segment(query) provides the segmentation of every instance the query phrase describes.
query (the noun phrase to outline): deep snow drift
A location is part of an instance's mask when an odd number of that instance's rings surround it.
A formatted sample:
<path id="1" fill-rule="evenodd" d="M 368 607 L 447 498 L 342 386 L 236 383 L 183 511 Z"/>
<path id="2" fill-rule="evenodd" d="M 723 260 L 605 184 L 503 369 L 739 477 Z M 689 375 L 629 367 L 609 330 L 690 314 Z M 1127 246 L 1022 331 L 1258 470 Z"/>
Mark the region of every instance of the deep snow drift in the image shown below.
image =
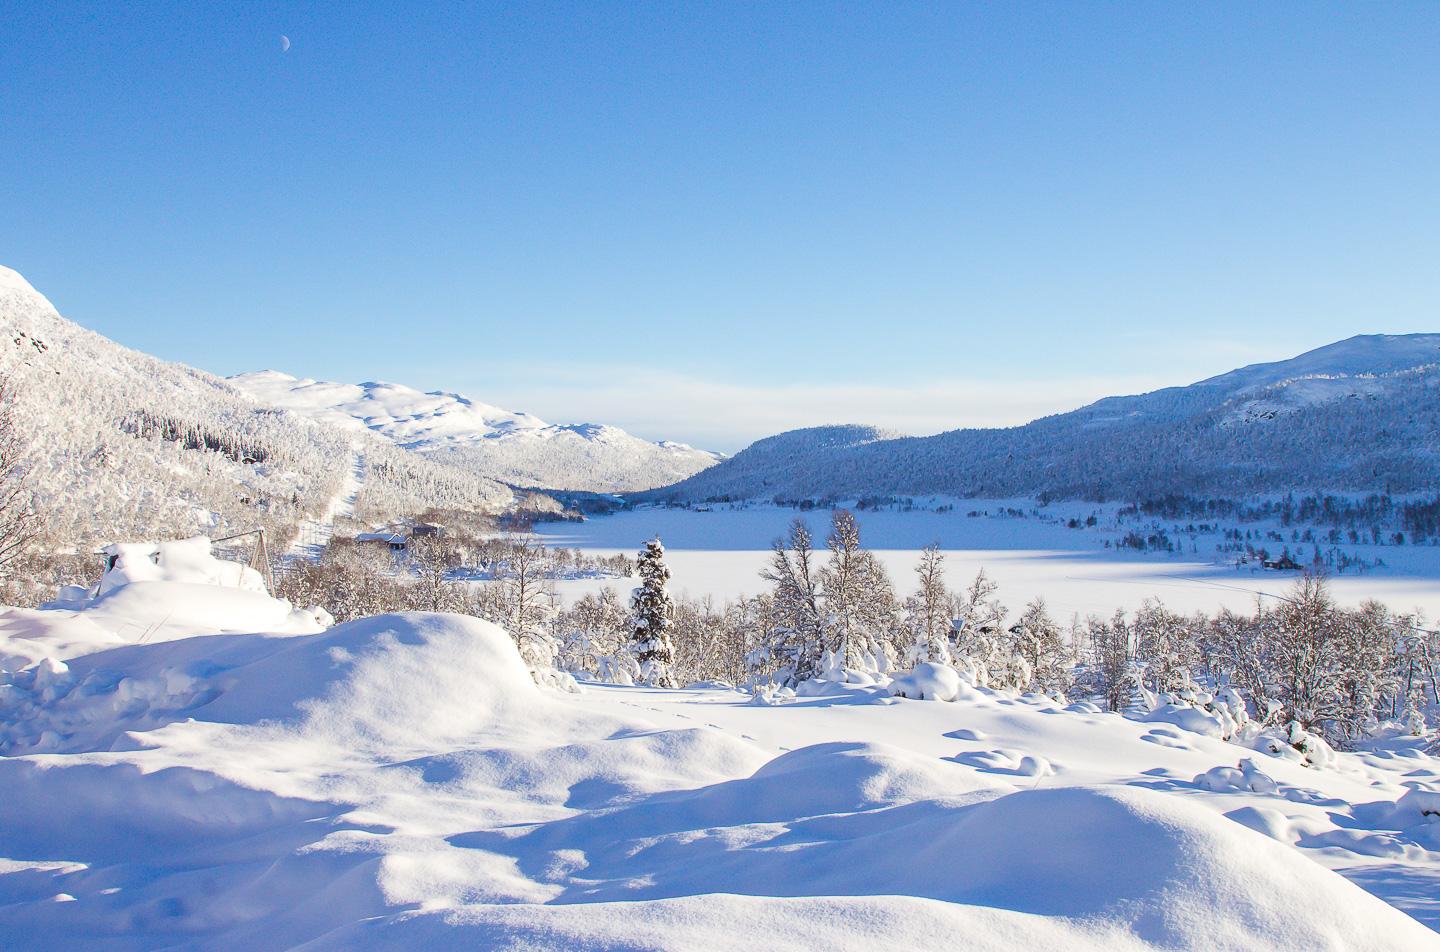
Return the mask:
<path id="1" fill-rule="evenodd" d="M 766 707 L 720 687 L 673 690 L 590 686 L 578 696 L 538 688 L 502 629 L 461 615 L 394 614 L 323 629 L 324 617 L 269 598 L 240 572 L 217 578 L 193 546 L 166 560 L 147 548 L 128 551 L 104 584 L 52 610 L 1 614 L 3 754 L 0 771 L 0 943 L 7 948 L 286 948 L 443 947 L 537 949 L 978 948 L 1431 949 L 1440 939 L 1396 906 L 1432 921 L 1440 832 L 1432 807 L 1440 763 L 1409 748 L 1340 757 L 1324 770 L 1253 751 L 1161 721 L 1137 722 L 1092 707 L 964 688 L 953 702 L 898 699 L 882 688 L 852 688 Z M 250 632 L 224 621 L 238 595 L 269 602 L 284 631 Z M 145 622 L 190 613 L 191 634 Z"/>

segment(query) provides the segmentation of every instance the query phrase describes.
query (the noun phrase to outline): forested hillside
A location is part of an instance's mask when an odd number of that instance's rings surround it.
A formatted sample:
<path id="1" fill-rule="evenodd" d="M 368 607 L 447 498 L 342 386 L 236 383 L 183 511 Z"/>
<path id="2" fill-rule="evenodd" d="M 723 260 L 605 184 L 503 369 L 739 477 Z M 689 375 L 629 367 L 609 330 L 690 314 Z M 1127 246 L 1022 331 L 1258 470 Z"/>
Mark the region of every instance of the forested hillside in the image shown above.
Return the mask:
<path id="1" fill-rule="evenodd" d="M 686 500 L 765 498 L 852 498 L 886 494 L 1072 498 L 1102 500 L 1154 498 L 1178 493 L 1215 496 L 1317 490 L 1406 493 L 1432 489 L 1440 478 L 1439 335 L 1367 336 L 1352 338 L 1279 363 L 1252 366 L 1188 386 L 1105 400 L 1013 428 L 955 430 L 928 437 L 890 437 L 866 427 L 828 427 L 794 431 L 762 440 L 715 467 L 643 498 Z"/>
<path id="2" fill-rule="evenodd" d="M 301 522 L 324 513 L 359 460 L 365 475 L 355 503 L 355 517 L 375 523 L 434 507 L 498 510 L 513 502 L 513 492 L 495 481 L 406 452 L 380 437 L 349 431 L 259 404 L 221 378 L 131 350 L 66 320 L 16 272 L 0 266 L 0 325 L 4 330 L 0 372 L 8 381 L 12 415 L 25 449 L 24 466 L 49 546 L 81 551 L 115 539 L 169 537 L 200 533 L 215 536 L 258 528 L 270 530 L 276 545 L 283 545 Z"/>

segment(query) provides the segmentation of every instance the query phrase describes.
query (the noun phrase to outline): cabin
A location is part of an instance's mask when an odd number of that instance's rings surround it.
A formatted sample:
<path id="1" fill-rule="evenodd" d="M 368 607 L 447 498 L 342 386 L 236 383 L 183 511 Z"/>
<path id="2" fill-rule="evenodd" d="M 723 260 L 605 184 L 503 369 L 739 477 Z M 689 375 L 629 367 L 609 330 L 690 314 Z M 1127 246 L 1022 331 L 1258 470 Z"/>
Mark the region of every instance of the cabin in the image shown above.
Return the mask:
<path id="1" fill-rule="evenodd" d="M 355 538 L 355 542 L 359 545 L 383 546 L 393 553 L 401 553 L 407 550 L 408 538 L 404 533 L 384 531 L 360 533 Z"/>
<path id="2" fill-rule="evenodd" d="M 1279 559 L 1262 561 L 1262 566 L 1264 569 L 1277 570 L 1301 570 L 1303 567 L 1287 555 Z"/>
<path id="3" fill-rule="evenodd" d="M 413 538 L 437 538 L 445 536 L 447 531 L 443 525 L 421 522 L 417 522 L 410 528 L 410 536 Z"/>

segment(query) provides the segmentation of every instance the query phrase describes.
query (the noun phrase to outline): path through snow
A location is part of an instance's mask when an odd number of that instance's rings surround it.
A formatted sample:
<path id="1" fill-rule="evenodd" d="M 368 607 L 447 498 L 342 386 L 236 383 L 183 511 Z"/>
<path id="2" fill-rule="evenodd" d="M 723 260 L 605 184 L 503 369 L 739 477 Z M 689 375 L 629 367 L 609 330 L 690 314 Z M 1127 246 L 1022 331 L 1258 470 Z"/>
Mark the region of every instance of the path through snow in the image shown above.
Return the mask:
<path id="1" fill-rule="evenodd" d="M 301 560 L 310 561 L 318 560 L 333 536 L 337 519 L 353 515 L 357 498 L 364 481 L 366 472 L 364 455 L 359 446 L 352 444 L 350 466 L 337 492 L 329 501 L 319 517 L 305 521 L 300 526 L 295 541 L 285 555 L 287 561 Z"/>

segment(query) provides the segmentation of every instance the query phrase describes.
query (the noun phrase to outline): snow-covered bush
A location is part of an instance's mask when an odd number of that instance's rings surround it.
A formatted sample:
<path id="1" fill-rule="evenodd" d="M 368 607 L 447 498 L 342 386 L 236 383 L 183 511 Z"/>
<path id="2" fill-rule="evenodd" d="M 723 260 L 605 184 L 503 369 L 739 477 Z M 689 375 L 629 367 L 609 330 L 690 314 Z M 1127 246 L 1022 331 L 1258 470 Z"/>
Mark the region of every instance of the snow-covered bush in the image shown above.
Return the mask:
<path id="1" fill-rule="evenodd" d="M 1249 792 L 1267 795 L 1272 795 L 1278 792 L 1278 784 L 1255 765 L 1254 761 L 1248 758 L 1242 758 L 1236 768 L 1224 767 L 1216 767 L 1195 777 L 1193 782 L 1198 786 L 1216 792 Z"/>
<path id="2" fill-rule="evenodd" d="M 891 695 L 919 700 L 954 701 L 968 695 L 969 688 L 956 670 L 951 666 L 935 662 L 922 662 L 908 672 L 898 675 L 890 681 L 889 688 Z"/>
<path id="3" fill-rule="evenodd" d="M 1217 695 L 1213 695 L 1192 685 L 1157 696 L 1153 696 L 1148 711 L 1140 718 L 1145 721 L 1169 723 L 1190 731 L 1225 740 L 1249 736 L 1247 729 L 1249 721 L 1243 702 L 1232 689 L 1224 689 Z"/>
<path id="4" fill-rule="evenodd" d="M 1291 721 L 1282 730 L 1270 729 L 1260 732 L 1253 742 L 1254 749 L 1308 766 L 1323 768 L 1333 766 L 1337 758 L 1334 749 L 1319 735 L 1306 730 L 1298 721 Z"/>

